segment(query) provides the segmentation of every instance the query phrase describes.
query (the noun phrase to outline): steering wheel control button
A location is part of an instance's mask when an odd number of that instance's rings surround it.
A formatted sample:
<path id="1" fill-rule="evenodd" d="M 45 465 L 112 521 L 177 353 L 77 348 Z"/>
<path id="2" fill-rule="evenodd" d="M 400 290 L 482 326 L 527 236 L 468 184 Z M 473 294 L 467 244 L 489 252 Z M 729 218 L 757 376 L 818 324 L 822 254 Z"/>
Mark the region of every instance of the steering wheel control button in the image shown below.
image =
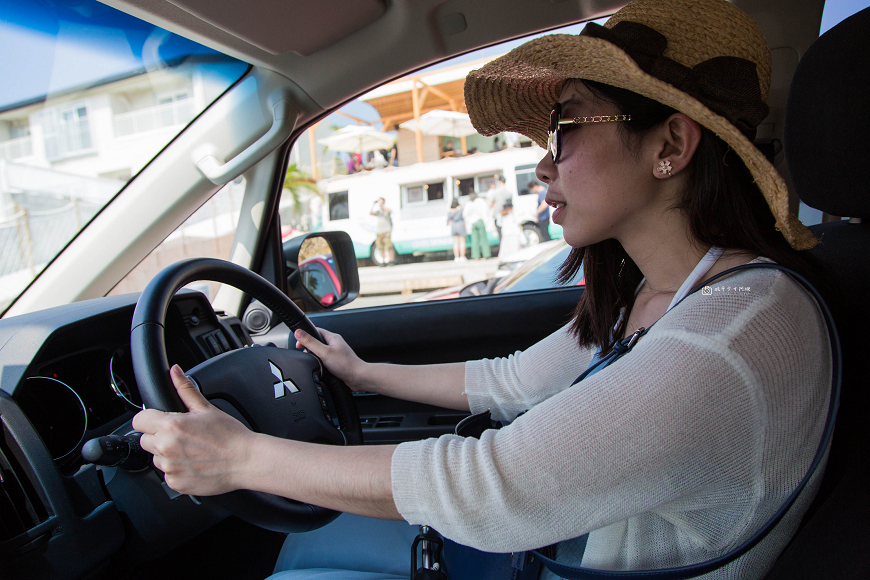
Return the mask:
<path id="1" fill-rule="evenodd" d="M 231 346 L 228 341 L 223 332 L 217 331 L 215 335 L 222 348 L 224 352 L 231 350 Z"/>
<path id="2" fill-rule="evenodd" d="M 223 352 L 220 345 L 219 345 L 217 340 L 214 336 L 210 335 L 206 336 L 206 340 L 212 352 L 212 354 L 217 355 Z"/>
<path id="3" fill-rule="evenodd" d="M 270 370 L 277 380 L 274 384 L 274 395 L 276 399 L 284 397 L 288 390 L 292 393 L 297 393 L 301 390 L 290 380 L 284 380 L 282 371 L 271 361 L 269 361 Z"/>

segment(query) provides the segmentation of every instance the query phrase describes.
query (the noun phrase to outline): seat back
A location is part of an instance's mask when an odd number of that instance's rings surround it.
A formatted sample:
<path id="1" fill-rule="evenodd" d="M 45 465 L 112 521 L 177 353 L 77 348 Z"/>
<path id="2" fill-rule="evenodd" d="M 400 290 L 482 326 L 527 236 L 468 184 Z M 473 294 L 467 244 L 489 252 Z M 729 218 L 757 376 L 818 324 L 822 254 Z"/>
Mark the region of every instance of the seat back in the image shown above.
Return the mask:
<path id="1" fill-rule="evenodd" d="M 851 220 L 826 223 L 811 228 L 822 243 L 812 250 L 829 270 L 840 295 L 832 306 L 843 349 L 843 379 L 840 409 L 822 485 L 797 534 L 768 576 L 769 580 L 870 578 L 870 341 L 867 336 L 870 329 L 870 221 L 870 158 L 870 9 L 865 9 L 829 30 L 814 43 L 800 61 L 790 88 L 784 126 L 784 150 L 795 190 L 804 203 L 834 216 L 850 216 Z"/>

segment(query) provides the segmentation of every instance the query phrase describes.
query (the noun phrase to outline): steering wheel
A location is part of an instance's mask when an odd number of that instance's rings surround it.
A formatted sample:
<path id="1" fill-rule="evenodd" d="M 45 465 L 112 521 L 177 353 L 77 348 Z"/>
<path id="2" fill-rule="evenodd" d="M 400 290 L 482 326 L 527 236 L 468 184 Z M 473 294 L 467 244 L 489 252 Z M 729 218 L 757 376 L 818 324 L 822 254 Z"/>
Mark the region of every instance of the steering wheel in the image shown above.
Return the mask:
<path id="1" fill-rule="evenodd" d="M 362 444 L 361 422 L 350 389 L 326 370 L 314 355 L 293 349 L 283 349 L 272 346 L 256 346 L 230 351 L 209 359 L 187 372 L 208 400 L 258 432 L 301 441 L 342 445 Z M 165 319 L 171 299 L 180 288 L 194 281 L 209 280 L 228 284 L 249 294 L 269 308 L 293 331 L 299 327 L 324 343 L 323 338 L 305 314 L 286 296 L 262 277 L 240 266 L 217 259 L 195 258 L 172 264 L 154 277 L 141 294 L 134 312 L 130 339 L 135 378 L 145 407 L 170 412 L 186 412 L 170 378 L 165 343 Z M 216 503 L 242 519 L 264 528 L 285 533 L 307 531 L 326 525 L 340 514 L 332 510 L 260 492 L 240 490 L 202 500 Z M 330 398 L 339 424 L 337 428 L 328 412 Z"/>

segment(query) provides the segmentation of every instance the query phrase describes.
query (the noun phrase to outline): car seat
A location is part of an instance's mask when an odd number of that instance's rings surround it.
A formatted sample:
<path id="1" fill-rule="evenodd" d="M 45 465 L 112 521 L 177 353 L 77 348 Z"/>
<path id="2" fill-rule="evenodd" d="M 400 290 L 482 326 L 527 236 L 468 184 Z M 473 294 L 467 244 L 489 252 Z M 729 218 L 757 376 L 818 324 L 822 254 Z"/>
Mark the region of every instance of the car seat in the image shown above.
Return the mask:
<path id="1" fill-rule="evenodd" d="M 818 494 L 805 516 L 800 529 L 767 578 L 771 580 L 870 578 L 870 395 L 870 306 L 867 299 L 870 288 L 870 209 L 870 149 L 867 142 L 870 137 L 870 9 L 866 9 L 836 25 L 813 43 L 799 63 L 789 93 L 784 124 L 784 151 L 794 188 L 803 202 L 830 215 L 852 218 L 810 227 L 822 243 L 812 250 L 828 269 L 841 295 L 831 304 L 843 348 L 843 377 L 841 402 L 826 471 Z"/>

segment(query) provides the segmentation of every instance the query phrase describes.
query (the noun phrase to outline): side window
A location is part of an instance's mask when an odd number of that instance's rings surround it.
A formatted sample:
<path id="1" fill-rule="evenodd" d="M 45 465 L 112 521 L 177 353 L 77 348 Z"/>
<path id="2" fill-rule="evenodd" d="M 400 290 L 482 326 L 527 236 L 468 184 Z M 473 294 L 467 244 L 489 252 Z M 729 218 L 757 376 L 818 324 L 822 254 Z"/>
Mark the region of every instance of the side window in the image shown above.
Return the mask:
<path id="1" fill-rule="evenodd" d="M 568 251 L 558 224 L 539 225 L 538 198 L 528 186 L 545 151 L 520 134 L 479 135 L 469 121 L 464 100 L 464 80 L 470 70 L 476 69 L 527 40 L 522 39 L 447 61 L 376 88 L 308 128 L 290 150 L 288 162 L 295 175 L 292 182 L 315 184 L 315 189 L 285 187 L 281 205 L 282 229 L 294 232 L 341 230 L 351 237 L 360 269 L 361 295 L 344 309 L 416 301 L 431 301 L 502 292 L 502 288 L 536 289 L 554 287 L 553 274 Z M 582 24 L 555 32 L 578 34 Z M 498 286 L 513 274 L 524 281 Z M 526 262 L 537 273 L 523 273 L 520 266 Z M 539 267 L 527 261 L 540 254 Z"/>

